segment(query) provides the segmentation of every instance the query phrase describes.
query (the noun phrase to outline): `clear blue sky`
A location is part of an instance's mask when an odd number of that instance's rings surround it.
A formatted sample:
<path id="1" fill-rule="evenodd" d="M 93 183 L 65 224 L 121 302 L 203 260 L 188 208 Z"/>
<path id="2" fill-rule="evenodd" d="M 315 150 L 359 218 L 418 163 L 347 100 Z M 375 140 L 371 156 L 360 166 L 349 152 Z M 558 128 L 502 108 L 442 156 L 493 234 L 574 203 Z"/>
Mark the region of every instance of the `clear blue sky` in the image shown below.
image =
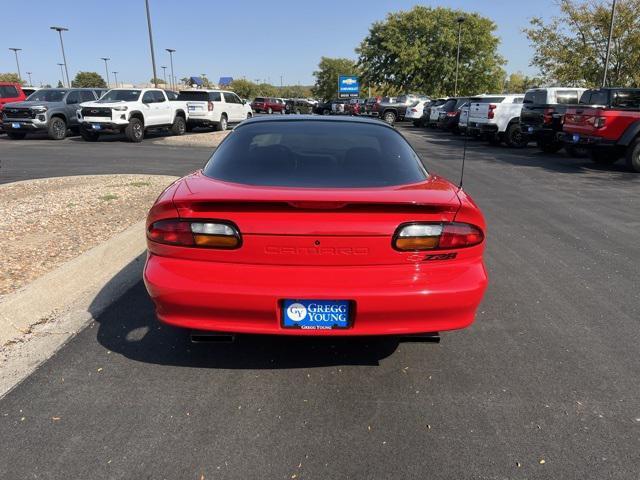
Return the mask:
<path id="1" fill-rule="evenodd" d="M 159 65 L 170 65 L 165 48 L 175 48 L 174 64 L 177 78 L 204 73 L 215 82 L 221 76 L 245 77 L 252 80 L 264 79 L 278 85 L 282 74 L 285 84 L 313 84 L 312 74 L 321 56 L 356 58 L 354 49 L 367 33 L 372 22 L 383 19 L 389 11 L 408 10 L 414 5 L 446 6 L 480 13 L 495 20 L 502 43 L 499 51 L 508 59 L 507 72 L 536 73 L 530 66 L 531 50 L 521 30 L 533 16 L 549 17 L 558 12 L 553 1 L 463 0 L 434 1 L 328 0 L 320 1 L 290 0 L 237 0 L 230 2 L 203 0 L 198 1 L 150 0 L 158 74 L 163 75 Z M 130 83 L 148 81 L 152 75 L 145 15 L 144 0 L 32 0 L 23 8 L 17 1 L 14 18 L 3 18 L 0 54 L 0 72 L 16 71 L 14 56 L 9 47 L 23 48 L 20 55 L 22 73 L 33 71 L 34 85 L 41 82 L 55 84 L 60 77 L 58 62 L 62 62 L 57 33 L 48 28 L 54 24 L 70 28 L 63 36 L 71 78 L 80 70 L 96 71 L 104 76 L 104 64 L 99 57 L 111 57 L 109 71 L 119 71 L 118 80 Z"/>

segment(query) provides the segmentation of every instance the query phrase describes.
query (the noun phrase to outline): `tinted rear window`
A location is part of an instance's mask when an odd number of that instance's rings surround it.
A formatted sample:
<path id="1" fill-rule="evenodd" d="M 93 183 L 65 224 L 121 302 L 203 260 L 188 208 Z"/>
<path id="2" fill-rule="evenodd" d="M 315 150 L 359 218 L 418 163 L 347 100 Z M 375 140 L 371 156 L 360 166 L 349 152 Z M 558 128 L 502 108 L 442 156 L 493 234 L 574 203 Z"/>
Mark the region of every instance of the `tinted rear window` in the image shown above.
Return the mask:
<path id="1" fill-rule="evenodd" d="M 265 102 L 265 98 L 263 97 L 256 97 L 254 100 L 254 102 Z"/>
<path id="2" fill-rule="evenodd" d="M 0 98 L 15 98 L 19 96 L 17 89 L 15 86 L 7 85 L 5 86 L 0 86 Z"/>
<path id="3" fill-rule="evenodd" d="M 640 90 L 634 89 L 632 90 L 623 90 L 615 91 L 613 95 L 612 103 L 612 107 L 621 109 L 640 110 Z"/>
<path id="4" fill-rule="evenodd" d="M 181 91 L 178 95 L 178 101 L 209 101 L 208 93 L 204 91 Z"/>
<path id="5" fill-rule="evenodd" d="M 457 99 L 450 99 L 445 102 L 442 106 L 442 111 L 445 112 L 452 112 L 455 108 L 457 103 Z"/>
<path id="6" fill-rule="evenodd" d="M 606 91 L 600 90 L 588 90 L 583 93 L 580 99 L 579 103 L 589 105 L 606 105 L 608 102 L 608 95 Z"/>
<path id="7" fill-rule="evenodd" d="M 426 179 L 426 174 L 416 154 L 400 134 L 385 126 L 320 120 L 316 121 L 284 121 L 257 123 L 242 126 L 233 131 L 214 153 L 204 169 L 204 174 L 212 178 L 230 182 L 261 186 L 303 187 L 318 188 L 364 188 L 417 183 Z"/>
<path id="8" fill-rule="evenodd" d="M 547 90 L 534 90 L 525 93 L 523 104 L 547 104 Z"/>
<path id="9" fill-rule="evenodd" d="M 505 97 L 477 97 L 479 98 L 474 98 L 470 99 L 471 104 L 472 103 L 479 103 L 483 104 L 490 103 L 500 103 L 504 101 Z"/>

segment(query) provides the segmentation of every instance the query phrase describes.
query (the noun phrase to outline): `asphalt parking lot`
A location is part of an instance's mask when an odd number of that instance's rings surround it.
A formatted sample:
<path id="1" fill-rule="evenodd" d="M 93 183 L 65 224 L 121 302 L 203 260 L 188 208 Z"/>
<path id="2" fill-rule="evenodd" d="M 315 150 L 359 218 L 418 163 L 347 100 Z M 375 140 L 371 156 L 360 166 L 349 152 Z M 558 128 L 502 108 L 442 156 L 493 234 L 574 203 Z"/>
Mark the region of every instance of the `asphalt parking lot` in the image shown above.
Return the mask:
<path id="1" fill-rule="evenodd" d="M 399 343 L 393 339 L 327 340 L 246 337 L 230 345 L 189 344 L 187 333 L 157 324 L 142 282 L 133 288 L 0 402 L 0 470 L 2 478 L 143 478 L 388 479 L 392 478 L 475 479 L 635 479 L 640 471 L 640 358 L 637 353 L 640 340 L 640 247 L 639 236 L 640 177 L 621 166 L 602 168 L 580 159 L 469 142 L 464 187 L 482 207 L 488 221 L 487 265 L 491 283 L 474 325 L 467 330 L 443 334 L 441 344 Z M 10 142 L 0 139 L 2 182 L 45 176 L 122 172 L 184 174 L 202 165 L 210 153 L 205 149 L 162 147 L 146 141 L 142 144 L 32 141 Z M 435 132 L 399 126 L 432 172 L 457 180 L 461 165 L 462 139 Z"/>

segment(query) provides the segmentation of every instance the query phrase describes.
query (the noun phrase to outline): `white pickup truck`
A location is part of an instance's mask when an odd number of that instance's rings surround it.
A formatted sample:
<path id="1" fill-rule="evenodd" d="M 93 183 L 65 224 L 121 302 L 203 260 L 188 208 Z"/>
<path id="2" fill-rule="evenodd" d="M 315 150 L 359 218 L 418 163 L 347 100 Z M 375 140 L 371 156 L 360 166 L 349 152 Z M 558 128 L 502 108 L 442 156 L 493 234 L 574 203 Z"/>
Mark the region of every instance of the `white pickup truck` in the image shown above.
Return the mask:
<path id="1" fill-rule="evenodd" d="M 223 131 L 227 129 L 228 124 L 238 123 L 246 119 L 251 117 L 253 113 L 250 105 L 233 92 L 220 90 L 199 89 L 197 90 L 183 90 L 179 92 L 178 100 L 186 104 L 188 114 L 187 131 L 191 131 L 195 127 L 199 126 L 208 127 L 212 127 L 219 131 Z"/>
<path id="2" fill-rule="evenodd" d="M 82 138 L 88 141 L 96 141 L 101 134 L 107 134 L 124 132 L 128 140 L 135 142 L 140 142 L 144 139 L 145 131 L 152 129 L 169 129 L 174 135 L 183 135 L 186 130 L 188 115 L 188 110 L 185 102 L 178 101 L 175 93 L 153 88 L 133 89 L 124 89 L 120 88 L 110 90 L 98 100 L 94 102 L 82 103 L 77 113 L 81 127 L 80 131 Z"/>
<path id="3" fill-rule="evenodd" d="M 520 115 L 523 104 L 524 94 L 493 94 L 480 97 L 475 97 L 470 100 L 469 114 L 466 132 L 471 135 L 480 135 L 485 138 L 492 144 L 498 145 L 503 141 L 508 145 L 514 147 L 521 147 L 526 146 L 527 140 L 520 130 Z"/>

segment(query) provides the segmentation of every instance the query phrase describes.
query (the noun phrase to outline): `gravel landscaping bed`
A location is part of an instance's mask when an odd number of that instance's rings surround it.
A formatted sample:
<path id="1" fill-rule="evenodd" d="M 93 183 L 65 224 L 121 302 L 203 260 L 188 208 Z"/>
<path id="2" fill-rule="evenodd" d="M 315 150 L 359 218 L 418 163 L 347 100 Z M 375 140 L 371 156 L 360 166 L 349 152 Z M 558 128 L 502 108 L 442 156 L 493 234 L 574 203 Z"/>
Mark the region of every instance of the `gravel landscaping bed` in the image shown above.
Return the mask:
<path id="1" fill-rule="evenodd" d="M 66 177 L 36 180 L 0 185 L 0 289 L 0 297 L 16 290 L 42 275 L 108 239 L 145 217 L 148 210 L 161 191 L 176 178 L 167 176 L 132 175 L 98 175 Z"/>
<path id="2" fill-rule="evenodd" d="M 231 131 L 231 130 L 220 132 L 195 132 L 179 136 L 170 136 L 154 139 L 152 143 L 166 145 L 184 146 L 205 147 L 217 147 L 220 143 Z"/>

